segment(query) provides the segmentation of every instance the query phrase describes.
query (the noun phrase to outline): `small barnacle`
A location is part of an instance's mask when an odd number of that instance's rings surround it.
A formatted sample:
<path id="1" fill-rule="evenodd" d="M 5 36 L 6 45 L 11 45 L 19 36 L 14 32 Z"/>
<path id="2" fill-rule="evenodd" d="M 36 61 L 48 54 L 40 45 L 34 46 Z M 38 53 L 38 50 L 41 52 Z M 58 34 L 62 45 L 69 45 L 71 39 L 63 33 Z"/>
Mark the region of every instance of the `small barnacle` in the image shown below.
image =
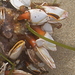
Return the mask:
<path id="1" fill-rule="evenodd" d="M 0 75 L 5 75 L 6 68 L 8 64 L 8 61 L 7 63 L 3 63 L 3 64 L 0 69 L 1 71 L 0 70 Z"/>
<path id="2" fill-rule="evenodd" d="M 25 41 L 21 40 L 19 41 L 12 47 L 8 53 L 9 58 L 13 59 L 13 60 L 17 59 L 25 47 Z"/>
<path id="3" fill-rule="evenodd" d="M 11 38 L 12 36 L 12 29 L 13 31 L 12 27 L 13 29 L 12 25 L 11 21 L 12 23 L 12 17 L 9 13 L 8 15 L 6 8 L 2 8 L 0 12 L 1 17 L 0 15 L 1 20 L 3 20 L 2 27 L 1 25 L 2 34 L 7 38 Z"/>

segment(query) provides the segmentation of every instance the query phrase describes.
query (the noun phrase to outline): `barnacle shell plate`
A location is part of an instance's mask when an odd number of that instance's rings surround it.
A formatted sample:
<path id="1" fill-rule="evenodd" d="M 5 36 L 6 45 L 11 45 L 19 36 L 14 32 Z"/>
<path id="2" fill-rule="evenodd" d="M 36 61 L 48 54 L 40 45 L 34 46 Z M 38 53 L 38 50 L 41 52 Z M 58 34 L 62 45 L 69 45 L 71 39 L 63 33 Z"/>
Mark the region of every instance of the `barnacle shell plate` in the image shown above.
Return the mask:
<path id="1" fill-rule="evenodd" d="M 51 68 L 56 68 L 54 61 L 47 50 L 43 47 L 36 47 L 36 51 L 37 49 L 36 53 L 39 58 L 46 64 Z"/>
<path id="2" fill-rule="evenodd" d="M 42 6 L 43 9 L 44 7 L 45 12 L 50 14 L 57 15 L 59 18 L 59 20 L 66 18 L 68 16 L 68 12 L 58 7 L 52 6 Z"/>
<path id="3" fill-rule="evenodd" d="M 12 48 L 9 52 L 8 54 L 9 58 L 13 59 L 14 60 L 18 58 L 22 51 L 25 46 L 25 41 L 21 40 L 17 42 Z"/>
<path id="4" fill-rule="evenodd" d="M 27 7 L 29 7 L 31 4 L 31 0 L 18 0 L 21 2 Z"/>
<path id="5" fill-rule="evenodd" d="M 15 8 L 19 10 L 20 6 L 24 6 L 25 5 L 18 0 L 10 0 L 10 2 Z"/>
<path id="6" fill-rule="evenodd" d="M 31 74 L 21 70 L 14 70 L 13 74 L 16 75 L 33 75 Z"/>
<path id="7" fill-rule="evenodd" d="M 31 9 L 30 11 L 29 9 L 30 15 L 30 19 L 33 24 L 35 24 L 39 25 L 44 23 L 47 22 L 47 19 L 46 19 L 48 16 L 43 10 L 39 9 Z"/>

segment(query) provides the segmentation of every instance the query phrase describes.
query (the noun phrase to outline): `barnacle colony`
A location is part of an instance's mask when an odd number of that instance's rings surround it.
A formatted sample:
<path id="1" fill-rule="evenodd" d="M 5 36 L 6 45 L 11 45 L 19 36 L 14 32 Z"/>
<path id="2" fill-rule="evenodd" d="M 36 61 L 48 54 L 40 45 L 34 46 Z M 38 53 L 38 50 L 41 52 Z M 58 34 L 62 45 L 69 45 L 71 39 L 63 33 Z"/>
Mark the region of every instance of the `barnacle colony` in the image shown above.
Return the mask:
<path id="1" fill-rule="evenodd" d="M 45 64 L 52 69 L 55 68 L 56 68 L 56 66 L 53 59 L 50 55 L 48 51 L 48 50 L 55 51 L 57 50 L 56 45 L 45 40 L 36 36 L 29 31 L 26 26 L 28 23 L 32 29 L 36 32 L 44 37 L 49 38 L 47 39 L 55 40 L 52 37 L 53 29 L 52 25 L 53 26 L 58 28 L 61 27 L 61 23 L 57 22 L 67 17 L 68 15 L 68 13 L 64 10 L 58 7 L 54 6 L 48 6 L 44 4 L 45 3 L 39 5 L 39 7 L 35 8 L 36 6 L 36 4 L 33 4 L 33 7 L 30 0 L 11 0 L 7 1 L 7 0 L 4 2 L 3 0 L 3 6 L 5 5 L 5 7 L 2 7 L 0 9 L 0 35 L 1 33 L 0 38 L 1 53 L 3 53 L 8 59 L 12 60 L 12 62 L 16 64 L 15 67 L 14 71 L 11 73 L 14 75 L 33 75 L 39 75 L 45 73 L 47 73 L 46 69 L 44 67 Z M 4 63 L 5 64 L 4 68 L 3 68 L 0 73 L 3 75 L 8 75 L 9 71 L 10 73 L 11 66 L 10 64 Z M 11 7 L 9 6 L 7 5 L 11 5 Z M 3 69 L 4 71 L 3 73 L 2 71 Z M 6 5 L 4 4 L 6 3 Z M 26 71 L 28 72 L 25 72 Z M 31 73 L 28 73 L 29 72 Z"/>

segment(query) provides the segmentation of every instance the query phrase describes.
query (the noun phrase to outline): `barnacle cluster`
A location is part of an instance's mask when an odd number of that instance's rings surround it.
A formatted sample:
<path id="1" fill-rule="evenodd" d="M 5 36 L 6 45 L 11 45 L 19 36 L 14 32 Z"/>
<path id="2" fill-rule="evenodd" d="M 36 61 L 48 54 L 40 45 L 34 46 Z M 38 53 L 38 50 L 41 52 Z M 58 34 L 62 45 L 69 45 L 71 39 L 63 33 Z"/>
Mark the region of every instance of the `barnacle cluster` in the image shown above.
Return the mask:
<path id="1" fill-rule="evenodd" d="M 58 21 L 63 19 L 66 18 L 68 13 L 64 10 L 56 6 L 51 6 L 47 3 L 45 2 L 40 4 L 38 3 L 33 3 L 29 0 L 2 0 L 2 6 L 0 6 L 0 53 L 2 54 L 15 64 L 15 67 L 13 71 L 12 72 L 13 75 L 40 75 L 49 72 L 44 68 L 45 64 L 52 69 L 55 68 L 56 68 L 56 66 L 53 59 L 50 55 L 48 51 L 48 50 L 55 51 L 57 50 L 56 45 L 45 40 L 39 37 L 38 37 L 32 33 L 28 30 L 27 25 L 28 25 L 36 32 L 44 37 L 49 38 L 47 39 L 55 40 L 52 37 L 53 31 L 53 27 L 59 28 L 61 27 L 61 23 L 58 22 Z M 2 60 L 2 67 L 0 69 L 0 75 L 7 75 L 11 72 L 9 71 L 13 68 L 11 68 L 11 64 L 7 61 L 3 59 Z"/>

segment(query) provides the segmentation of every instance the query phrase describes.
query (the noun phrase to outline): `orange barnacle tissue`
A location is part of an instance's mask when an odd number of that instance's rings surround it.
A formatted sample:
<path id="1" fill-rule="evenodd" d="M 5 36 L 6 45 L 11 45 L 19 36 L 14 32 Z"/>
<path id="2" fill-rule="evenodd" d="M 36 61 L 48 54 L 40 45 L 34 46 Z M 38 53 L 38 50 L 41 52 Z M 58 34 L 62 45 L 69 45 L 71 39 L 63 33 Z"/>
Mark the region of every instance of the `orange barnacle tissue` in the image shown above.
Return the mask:
<path id="1" fill-rule="evenodd" d="M 40 26 L 31 26 L 31 28 L 41 35 L 44 36 L 46 32 L 42 30 Z"/>
<path id="2" fill-rule="evenodd" d="M 22 20 L 25 19 L 30 20 L 30 13 L 28 12 L 26 12 L 18 16 L 18 20 Z"/>
<path id="3" fill-rule="evenodd" d="M 5 75 L 9 75 L 10 71 L 5 71 Z"/>
<path id="4" fill-rule="evenodd" d="M 26 33 L 25 34 L 25 38 L 29 43 L 32 47 L 35 47 L 36 43 L 35 42 L 36 40 L 33 36 Z"/>

